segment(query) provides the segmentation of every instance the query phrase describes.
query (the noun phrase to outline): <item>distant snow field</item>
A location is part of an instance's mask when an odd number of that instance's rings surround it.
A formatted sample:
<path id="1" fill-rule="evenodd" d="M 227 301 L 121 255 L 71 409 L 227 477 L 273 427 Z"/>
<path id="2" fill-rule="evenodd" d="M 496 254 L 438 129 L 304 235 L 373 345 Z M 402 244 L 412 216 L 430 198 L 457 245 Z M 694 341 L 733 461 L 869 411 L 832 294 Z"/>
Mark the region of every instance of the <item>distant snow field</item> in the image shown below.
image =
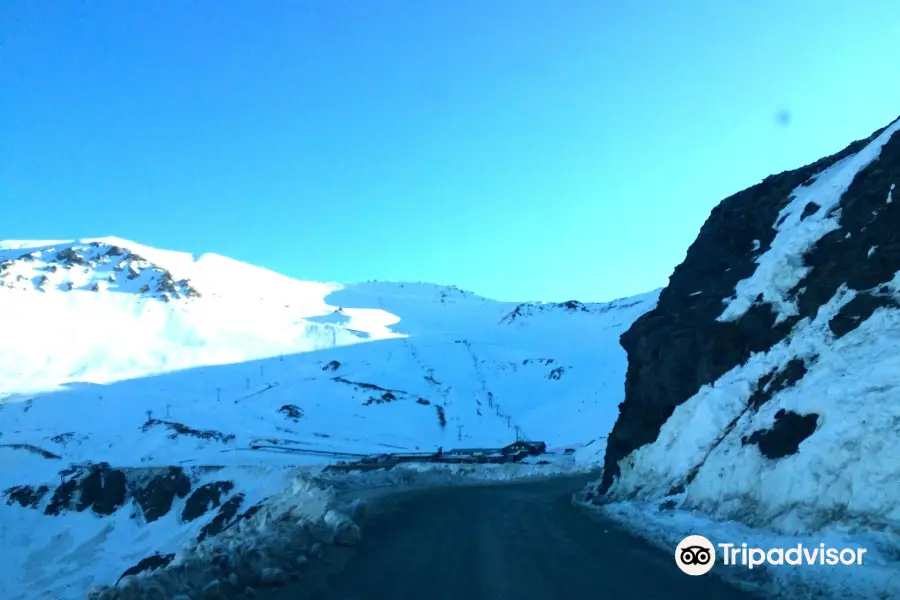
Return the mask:
<path id="1" fill-rule="evenodd" d="M 70 241 L 0 242 L 0 425 L 0 546 L 13 549 L 0 566 L 9 598 L 79 598 L 90 588 L 115 583 L 126 570 L 157 555 L 177 561 L 196 549 L 198 535 L 212 539 L 231 526 L 296 509 L 308 517 L 326 509 L 289 507 L 309 500 L 305 483 L 322 465 L 359 454 L 507 445 L 519 436 L 577 450 L 555 464 L 496 469 L 486 476 L 504 478 L 585 469 L 602 460 L 605 440 L 622 402 L 626 357 L 617 339 L 637 317 L 654 307 L 658 292 L 604 304 L 498 303 L 455 288 L 421 283 L 324 283 L 299 281 L 216 255 L 161 251 L 115 237 Z"/>

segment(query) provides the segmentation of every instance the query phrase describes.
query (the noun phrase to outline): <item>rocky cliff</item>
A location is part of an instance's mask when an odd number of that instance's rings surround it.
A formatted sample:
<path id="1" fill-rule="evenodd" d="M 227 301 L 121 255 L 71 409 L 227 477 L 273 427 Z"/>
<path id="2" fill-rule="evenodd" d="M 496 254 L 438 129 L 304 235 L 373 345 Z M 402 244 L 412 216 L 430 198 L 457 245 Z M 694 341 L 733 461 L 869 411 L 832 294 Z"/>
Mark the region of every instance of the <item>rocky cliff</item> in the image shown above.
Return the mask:
<path id="1" fill-rule="evenodd" d="M 797 170 L 781 173 L 726 199 L 715 208 L 659 298 L 657 307 L 639 318 L 620 339 L 628 355 L 626 397 L 608 441 L 604 474 L 596 492 L 598 502 L 631 498 L 655 501 L 668 498 L 722 517 L 762 523 L 784 529 L 813 529 L 832 518 L 897 524 L 897 511 L 885 497 L 899 498 L 900 369 L 893 358 L 900 329 L 900 277 L 900 203 L 893 200 L 900 179 L 900 120 L 837 153 Z"/>

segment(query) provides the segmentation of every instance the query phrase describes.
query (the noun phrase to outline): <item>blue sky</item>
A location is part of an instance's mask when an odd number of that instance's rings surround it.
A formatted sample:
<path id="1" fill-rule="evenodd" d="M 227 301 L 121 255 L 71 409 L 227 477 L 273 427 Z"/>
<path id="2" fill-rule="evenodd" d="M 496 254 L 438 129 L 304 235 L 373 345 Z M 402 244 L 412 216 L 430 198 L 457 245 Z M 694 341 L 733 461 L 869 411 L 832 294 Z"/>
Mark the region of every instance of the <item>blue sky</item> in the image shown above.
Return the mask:
<path id="1" fill-rule="evenodd" d="M 663 286 L 715 204 L 767 175 L 806 164 L 880 128 L 900 114 L 900 17 L 895 0 L 723 2 L 719 0 L 639 1 L 562 0 L 280 1 L 157 2 L 9 0 L 0 4 L 0 239 L 118 236 L 160 247 L 197 252 L 216 252 L 300 278 L 323 280 L 420 280 L 454 284 L 497 299 L 604 300 Z M 792 116 L 787 126 L 778 123 L 780 110 Z"/>

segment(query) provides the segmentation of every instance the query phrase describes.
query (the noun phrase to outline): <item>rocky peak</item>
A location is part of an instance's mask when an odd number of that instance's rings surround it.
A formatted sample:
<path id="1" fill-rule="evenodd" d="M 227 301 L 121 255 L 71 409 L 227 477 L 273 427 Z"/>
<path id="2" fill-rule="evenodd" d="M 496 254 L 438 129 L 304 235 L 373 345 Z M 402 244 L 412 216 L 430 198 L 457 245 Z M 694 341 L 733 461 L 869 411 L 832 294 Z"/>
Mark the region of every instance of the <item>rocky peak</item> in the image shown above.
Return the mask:
<path id="1" fill-rule="evenodd" d="M 105 291 L 130 293 L 167 302 L 173 300 L 200 297 L 199 293 L 187 278 L 178 279 L 164 267 L 154 263 L 142 256 L 116 244 L 100 241 L 84 242 L 65 242 L 57 244 L 37 245 L 24 248 L 0 246 L 0 287 L 43 292 L 87 290 L 96 292 Z"/>
<path id="2" fill-rule="evenodd" d="M 615 310 L 623 310 L 633 308 L 643 303 L 646 299 L 626 298 L 604 303 L 585 303 L 575 300 L 555 303 L 535 302 L 527 302 L 518 304 L 515 308 L 501 319 L 500 324 L 510 324 L 543 314 L 602 314 Z"/>

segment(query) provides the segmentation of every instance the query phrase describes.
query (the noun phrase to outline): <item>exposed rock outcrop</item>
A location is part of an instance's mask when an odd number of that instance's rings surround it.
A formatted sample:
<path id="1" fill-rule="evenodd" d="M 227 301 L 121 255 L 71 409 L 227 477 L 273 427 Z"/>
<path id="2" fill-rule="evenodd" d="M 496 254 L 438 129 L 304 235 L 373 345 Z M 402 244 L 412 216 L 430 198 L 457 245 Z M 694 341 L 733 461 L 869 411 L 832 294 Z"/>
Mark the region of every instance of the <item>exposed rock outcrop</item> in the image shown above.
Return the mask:
<path id="1" fill-rule="evenodd" d="M 618 462 L 634 450 L 654 440 L 674 408 L 731 369 L 745 362 L 753 352 L 765 351 L 784 338 L 800 318 L 812 316 L 845 283 L 855 290 L 867 290 L 890 281 L 900 266 L 900 204 L 885 202 L 894 181 L 900 182 L 900 135 L 894 135 L 882 150 L 880 160 L 858 174 L 839 205 L 841 228 L 825 235 L 811 250 L 801 257 L 811 271 L 792 291 L 800 313 L 778 323 L 771 304 L 762 301 L 752 306 L 740 319 L 724 323 L 717 319 L 740 281 L 752 276 L 757 266 L 755 259 L 769 249 L 777 232 L 774 226 L 794 190 L 839 161 L 863 149 L 885 130 L 879 130 L 867 139 L 855 142 L 842 151 L 802 168 L 766 178 L 763 182 L 723 200 L 712 212 L 682 263 L 676 267 L 666 288 L 661 292 L 656 308 L 641 316 L 620 339 L 630 359 L 626 379 L 626 399 L 609 440 L 605 464 L 604 489 L 618 472 Z M 866 255 L 872 245 L 879 245 L 878 259 L 870 263 Z"/>
<path id="2" fill-rule="evenodd" d="M 608 440 L 603 477 L 596 491 L 599 502 L 634 497 L 650 500 L 687 490 L 687 504 L 735 516 L 763 491 L 746 489 L 721 466 L 729 462 L 764 461 L 753 467 L 761 472 L 793 459 L 812 441 L 819 453 L 851 435 L 837 423 L 847 415 L 866 425 L 857 404 L 827 400 L 827 410 L 841 419 L 789 407 L 813 402 L 808 395 L 791 394 L 804 384 L 819 394 L 828 394 L 824 380 L 842 377 L 833 357 L 861 352 L 862 337 L 852 342 L 854 332 L 877 340 L 877 331 L 857 331 L 878 314 L 880 328 L 893 328 L 900 296 L 897 275 L 900 270 L 900 203 L 894 202 L 895 185 L 900 182 L 900 120 L 880 131 L 806 167 L 773 176 L 722 201 L 709 216 L 683 262 L 676 267 L 655 308 L 640 317 L 620 339 L 628 355 L 625 401 Z M 711 486 L 699 492 L 694 478 L 724 482 L 716 493 L 735 495 L 712 509 Z M 824 511 L 825 495 L 811 500 L 806 522 L 812 525 L 817 510 Z M 650 464 L 666 452 L 677 455 L 684 464 Z M 896 411 L 893 404 L 884 411 L 887 422 Z M 861 359 L 848 368 L 862 369 L 866 359 Z M 666 427 L 680 429 L 660 436 Z M 873 382 L 872 394 L 882 393 Z M 820 350 L 830 359 L 819 359 Z"/>
<path id="3" fill-rule="evenodd" d="M 163 302 L 200 297 L 200 293 L 186 277 L 176 280 L 174 275 L 164 268 L 135 253 L 116 245 L 97 240 L 89 242 L 70 242 L 39 247 L 0 262 L 0 286 L 24 289 L 32 288 L 44 292 L 52 290 L 69 291 L 76 289 L 133 293 L 139 289 L 139 294 L 148 295 Z M 123 273 L 125 277 L 119 278 L 115 273 Z M 21 284 L 30 280 L 30 286 Z"/>

